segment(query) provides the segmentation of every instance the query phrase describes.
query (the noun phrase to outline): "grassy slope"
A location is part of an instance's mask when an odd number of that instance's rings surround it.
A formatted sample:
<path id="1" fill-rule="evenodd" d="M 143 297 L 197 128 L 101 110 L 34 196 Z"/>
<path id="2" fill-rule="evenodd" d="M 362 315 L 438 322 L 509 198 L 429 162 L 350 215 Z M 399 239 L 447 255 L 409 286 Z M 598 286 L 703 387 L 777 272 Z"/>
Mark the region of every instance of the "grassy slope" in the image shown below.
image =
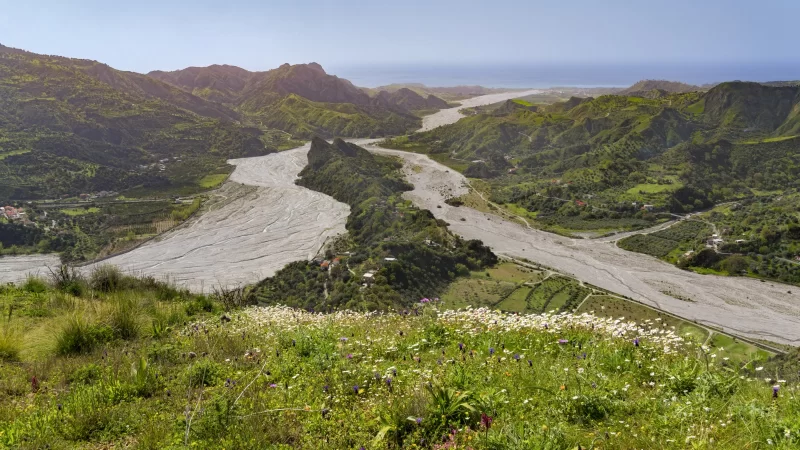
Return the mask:
<path id="1" fill-rule="evenodd" d="M 775 400 L 758 362 L 726 358 L 738 345 L 723 338 L 717 343 L 726 347 L 704 351 L 674 335 L 655 318 L 636 328 L 624 321 L 588 316 L 507 316 L 486 310 L 440 314 L 428 306 L 411 315 L 346 313 L 322 315 L 279 307 L 233 310 L 230 322 L 220 321 L 220 303 L 176 291 L 158 283 L 130 280 L 114 285 L 107 276 L 96 278 L 95 291 L 76 298 L 33 280 L 21 288 L 5 287 L 0 294 L 3 309 L 14 308 L 0 335 L 0 352 L 6 360 L 0 367 L 0 442 L 12 448 L 89 448 L 127 446 L 139 448 L 382 448 L 437 448 L 443 440 L 474 449 L 515 448 L 649 448 L 657 441 L 659 448 L 678 449 L 687 445 L 766 448 L 768 440 L 777 448 L 792 448 L 800 443 L 800 413 L 794 400 L 796 385 L 783 383 Z M 499 279 L 517 281 L 531 273 L 503 265 L 491 272 Z"/>
<path id="2" fill-rule="evenodd" d="M 151 93 L 155 87 L 146 85 L 134 74 L 128 74 L 103 66 L 101 71 L 83 61 L 24 53 L 0 53 L 0 153 L 4 155 L 0 167 L 4 174 L 0 183 L 0 199 L 54 197 L 103 190 L 119 191 L 142 185 L 163 189 L 171 186 L 196 185 L 198 179 L 207 174 L 225 172 L 226 158 L 262 154 L 274 151 L 261 140 L 262 131 L 240 127 L 222 116 L 214 105 L 150 78 L 149 83 L 168 92 L 160 97 Z M 171 158 L 166 171 L 160 171 L 156 163 L 165 158 Z M 182 107 L 209 114 L 201 117 Z"/>

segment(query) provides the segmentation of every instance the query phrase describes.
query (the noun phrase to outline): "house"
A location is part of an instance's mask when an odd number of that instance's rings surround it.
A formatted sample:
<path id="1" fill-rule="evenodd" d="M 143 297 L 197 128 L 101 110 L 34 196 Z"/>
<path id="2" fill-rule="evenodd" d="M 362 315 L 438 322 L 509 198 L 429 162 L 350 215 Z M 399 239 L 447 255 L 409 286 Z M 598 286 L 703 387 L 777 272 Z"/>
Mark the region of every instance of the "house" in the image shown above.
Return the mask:
<path id="1" fill-rule="evenodd" d="M 746 242 L 746 240 L 742 239 L 738 239 L 734 242 L 737 244 L 742 244 Z"/>
<path id="2" fill-rule="evenodd" d="M 576 204 L 580 207 L 586 206 L 586 203 L 580 200 L 576 200 Z"/>
<path id="3" fill-rule="evenodd" d="M 373 271 L 368 271 L 362 275 L 362 281 L 367 284 L 371 284 L 374 282 L 374 278 L 375 274 Z"/>
<path id="4" fill-rule="evenodd" d="M 646 204 L 642 206 L 642 210 L 651 211 L 655 208 L 654 207 L 653 205 Z"/>
<path id="5" fill-rule="evenodd" d="M 327 259 L 320 264 L 320 268 L 323 270 L 328 270 L 330 263 Z"/>
<path id="6" fill-rule="evenodd" d="M 89 194 L 83 193 L 81 194 L 79 194 L 79 199 L 84 201 L 89 199 Z"/>
<path id="7" fill-rule="evenodd" d="M 337 257 L 333 259 L 331 263 L 332 266 L 336 266 L 340 264 L 341 262 L 341 258 Z"/>
<path id="8" fill-rule="evenodd" d="M 391 257 L 387 257 L 383 259 L 385 260 L 383 261 L 390 262 L 397 261 L 397 258 Z"/>

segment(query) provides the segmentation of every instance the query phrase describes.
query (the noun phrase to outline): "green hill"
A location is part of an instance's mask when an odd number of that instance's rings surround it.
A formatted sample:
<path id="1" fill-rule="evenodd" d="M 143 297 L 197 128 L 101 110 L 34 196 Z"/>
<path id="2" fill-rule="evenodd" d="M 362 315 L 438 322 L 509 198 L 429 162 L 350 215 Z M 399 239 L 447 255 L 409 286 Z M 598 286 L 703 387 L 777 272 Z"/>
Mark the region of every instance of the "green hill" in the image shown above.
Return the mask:
<path id="1" fill-rule="evenodd" d="M 0 198 L 11 199 L 50 198 L 104 190 L 121 191 L 139 186 L 163 191 L 181 186 L 197 186 L 197 180 L 211 173 L 223 173 L 230 170 L 225 161 L 229 158 L 264 154 L 274 150 L 280 143 L 259 129 L 244 127 L 233 121 L 239 114 L 224 106 L 207 101 L 149 77 L 118 71 L 96 62 L 38 55 L 2 47 L 0 51 L 0 172 Z"/>
<path id="2" fill-rule="evenodd" d="M 702 90 L 699 86 L 692 85 L 680 82 L 664 80 L 642 80 L 629 87 L 618 92 L 617 95 L 626 95 L 643 96 L 652 91 L 660 91 L 665 94 L 672 93 L 684 93 Z"/>
<path id="3" fill-rule="evenodd" d="M 264 72 L 251 72 L 232 66 L 212 66 L 201 68 L 194 67 L 172 72 L 150 72 L 149 76 L 166 82 L 199 96 L 220 102 L 243 114 L 248 121 L 283 130 L 301 138 L 310 138 L 316 135 L 327 137 L 369 137 L 400 134 L 419 128 L 422 123 L 415 113 L 435 111 L 449 106 L 445 101 L 430 95 L 426 98 L 409 89 L 401 89 L 390 92 L 377 92 L 373 97 L 346 80 L 326 73 L 318 63 L 292 65 L 285 64 L 276 69 Z"/>
<path id="4" fill-rule="evenodd" d="M 793 186 L 794 158 L 798 151 L 793 138 L 800 133 L 800 88 L 788 86 L 775 87 L 752 83 L 733 82 L 719 84 L 706 92 L 668 93 L 659 96 L 607 95 L 595 98 L 574 98 L 550 105 L 527 106 L 511 102 L 486 114 L 476 114 L 451 125 L 395 141 L 395 147 L 448 155 L 453 160 L 486 161 L 480 177 L 494 176 L 487 187 L 493 200 L 517 211 L 526 211 L 531 222 L 555 231 L 594 230 L 604 233 L 615 229 L 646 226 L 659 220 L 658 212 L 687 212 L 705 208 L 716 202 L 731 200 L 768 186 Z"/>
<path id="5" fill-rule="evenodd" d="M 454 278 L 496 263 L 498 258 L 479 241 L 465 241 L 450 232 L 444 222 L 435 219 L 430 211 L 418 209 L 402 198 L 402 193 L 413 188 L 403 180 L 402 164 L 394 158 L 375 155 L 360 147 L 337 139 L 330 143 L 315 137 L 308 155 L 309 163 L 301 172 L 298 184 L 326 194 L 351 206 L 351 211 L 346 224 L 348 236 L 325 249 L 328 266 L 321 268 L 322 260 L 293 263 L 256 285 L 251 296 L 255 301 L 271 304 L 282 304 L 318 310 L 341 308 L 377 310 L 391 308 L 407 308 L 424 296 L 439 295 Z"/>

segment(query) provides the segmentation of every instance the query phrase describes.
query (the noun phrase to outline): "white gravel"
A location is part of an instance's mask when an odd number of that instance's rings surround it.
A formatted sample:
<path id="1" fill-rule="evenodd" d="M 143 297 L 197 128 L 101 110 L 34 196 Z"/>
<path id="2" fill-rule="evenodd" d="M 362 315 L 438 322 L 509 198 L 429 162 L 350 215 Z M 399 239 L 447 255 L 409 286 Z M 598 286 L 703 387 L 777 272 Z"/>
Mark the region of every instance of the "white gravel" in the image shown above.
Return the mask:
<path id="1" fill-rule="evenodd" d="M 460 101 L 460 106 L 441 110 L 433 114 L 423 117 L 423 126 L 417 131 L 427 131 L 440 126 L 454 123 L 464 116 L 459 110 L 466 108 L 493 104 L 515 98 L 541 93 L 541 90 L 529 90 L 523 91 L 510 92 L 480 96 Z"/>
<path id="2" fill-rule="evenodd" d="M 270 276 L 290 262 L 307 259 L 314 256 L 327 238 L 345 232 L 344 224 L 349 213 L 349 206 L 323 194 L 294 185 L 297 174 L 307 163 L 308 144 L 300 148 L 261 157 L 231 160 L 237 167 L 219 194 L 227 198 L 190 222 L 158 239 L 129 252 L 102 262 L 119 266 L 123 271 L 168 278 L 195 291 L 209 292 L 212 288 L 221 285 L 229 286 L 253 283 Z"/>
<path id="3" fill-rule="evenodd" d="M 60 265 L 60 260 L 57 255 L 47 254 L 35 254 L 33 255 L 10 256 L 0 257 L 0 283 L 7 283 L 11 282 L 16 283 L 24 280 L 29 275 L 45 277 L 50 275 L 48 267 L 55 269 Z"/>

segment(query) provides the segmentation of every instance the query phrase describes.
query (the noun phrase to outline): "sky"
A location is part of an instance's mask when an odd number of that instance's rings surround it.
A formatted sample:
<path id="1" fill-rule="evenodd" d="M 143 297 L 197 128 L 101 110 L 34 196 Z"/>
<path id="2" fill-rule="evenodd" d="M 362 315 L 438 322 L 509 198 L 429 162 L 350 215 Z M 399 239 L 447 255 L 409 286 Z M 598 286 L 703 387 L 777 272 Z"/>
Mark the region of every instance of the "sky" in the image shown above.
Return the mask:
<path id="1" fill-rule="evenodd" d="M 794 0 L 589 0 L 494 0 L 490 1 L 412 0 L 391 1 L 371 0 L 213 0 L 123 0 L 0 0 L 0 44 L 36 52 L 97 60 L 119 69 L 143 72 L 216 64 L 232 64 L 252 70 L 268 70 L 281 64 L 316 61 L 327 67 L 398 65 L 587 64 L 800 64 L 797 36 L 800 1 Z"/>

